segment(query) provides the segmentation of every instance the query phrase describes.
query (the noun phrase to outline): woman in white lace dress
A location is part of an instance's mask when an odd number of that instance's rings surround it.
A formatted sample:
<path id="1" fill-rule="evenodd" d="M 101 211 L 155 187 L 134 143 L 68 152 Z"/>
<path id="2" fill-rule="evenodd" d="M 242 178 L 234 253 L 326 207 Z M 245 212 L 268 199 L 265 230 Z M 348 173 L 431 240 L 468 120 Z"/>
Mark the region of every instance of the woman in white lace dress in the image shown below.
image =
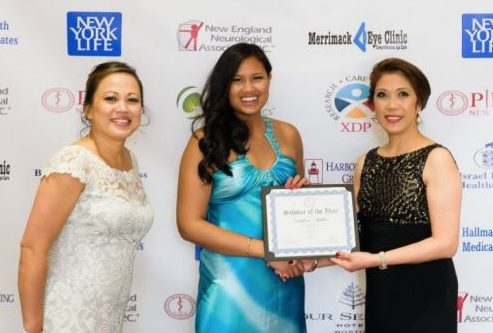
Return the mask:
<path id="1" fill-rule="evenodd" d="M 96 66 L 89 75 L 86 86 L 83 116 L 90 128 L 88 135 L 56 153 L 45 168 L 21 243 L 21 254 L 19 268 L 19 290 L 22 309 L 24 331 L 30 333 L 62 333 L 114 333 L 121 332 L 124 313 L 130 292 L 135 251 L 152 224 L 153 213 L 145 194 L 134 155 L 124 147 L 126 139 L 139 127 L 143 108 L 143 91 L 142 84 L 134 69 L 121 62 L 108 62 Z"/>

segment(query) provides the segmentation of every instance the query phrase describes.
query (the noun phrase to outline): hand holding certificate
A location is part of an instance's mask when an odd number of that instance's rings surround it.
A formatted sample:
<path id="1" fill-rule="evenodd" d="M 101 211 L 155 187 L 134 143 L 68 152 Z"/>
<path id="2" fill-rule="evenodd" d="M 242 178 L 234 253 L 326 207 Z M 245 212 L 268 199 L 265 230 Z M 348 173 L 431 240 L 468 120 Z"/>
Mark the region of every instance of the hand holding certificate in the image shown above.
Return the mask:
<path id="1" fill-rule="evenodd" d="M 265 251 L 267 260 L 282 260 L 333 256 L 338 251 L 352 251 L 357 249 L 358 243 L 356 229 L 353 190 L 351 185 L 309 185 L 302 188 L 293 190 L 282 187 L 269 187 L 263 189 L 262 196 L 264 225 Z"/>

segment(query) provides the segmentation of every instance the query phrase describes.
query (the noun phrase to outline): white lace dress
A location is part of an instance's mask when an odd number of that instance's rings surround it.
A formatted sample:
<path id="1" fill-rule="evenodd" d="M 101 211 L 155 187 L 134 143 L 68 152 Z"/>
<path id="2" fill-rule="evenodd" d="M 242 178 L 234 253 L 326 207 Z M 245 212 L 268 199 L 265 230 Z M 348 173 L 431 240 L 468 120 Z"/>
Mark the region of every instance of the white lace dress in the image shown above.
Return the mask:
<path id="1" fill-rule="evenodd" d="M 77 178 L 86 186 L 49 253 L 48 272 L 44 303 L 44 333 L 121 333 L 124 313 L 131 289 L 134 259 L 137 246 L 151 227 L 153 215 L 140 178 L 135 157 L 131 153 L 133 168 L 129 171 L 120 171 L 112 168 L 96 155 L 80 145 L 70 145 L 55 154 L 43 171 L 43 176 L 55 173 L 65 173 Z"/>

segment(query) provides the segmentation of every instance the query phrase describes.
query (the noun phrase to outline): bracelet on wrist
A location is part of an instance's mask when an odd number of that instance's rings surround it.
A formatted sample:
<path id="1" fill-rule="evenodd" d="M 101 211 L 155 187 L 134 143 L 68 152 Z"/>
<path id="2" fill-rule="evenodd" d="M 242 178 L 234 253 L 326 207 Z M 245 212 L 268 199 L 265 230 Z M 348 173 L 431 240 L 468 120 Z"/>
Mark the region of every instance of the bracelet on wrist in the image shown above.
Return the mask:
<path id="1" fill-rule="evenodd" d="M 247 245 L 245 252 L 246 252 L 246 256 L 249 257 L 250 257 L 250 252 L 252 244 L 252 237 L 249 237 Z"/>
<path id="2" fill-rule="evenodd" d="M 380 263 L 378 267 L 381 270 L 386 270 L 388 267 L 385 261 L 385 253 L 384 251 L 380 251 L 378 254 L 379 258 L 379 263 Z"/>
<path id="3" fill-rule="evenodd" d="M 311 272 L 315 271 L 316 267 L 317 269 L 318 263 L 318 259 L 315 259 L 313 264 L 310 270 L 308 271 Z"/>

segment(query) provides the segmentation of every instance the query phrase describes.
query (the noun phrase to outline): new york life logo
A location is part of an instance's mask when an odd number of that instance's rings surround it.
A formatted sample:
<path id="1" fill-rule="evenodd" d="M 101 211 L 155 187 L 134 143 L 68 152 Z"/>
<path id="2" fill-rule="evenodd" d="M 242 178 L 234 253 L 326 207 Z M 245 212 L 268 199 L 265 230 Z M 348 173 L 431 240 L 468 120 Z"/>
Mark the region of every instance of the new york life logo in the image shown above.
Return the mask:
<path id="1" fill-rule="evenodd" d="M 462 58 L 493 58 L 493 14 L 462 14 Z"/>
<path id="2" fill-rule="evenodd" d="M 367 132 L 372 126 L 368 119 L 374 116 L 368 99 L 369 93 L 368 77 L 360 75 L 348 75 L 342 80 L 340 80 L 336 83 L 332 83 L 326 91 L 324 95 L 324 106 L 325 110 L 333 120 L 339 122 L 341 126 L 339 131 L 348 133 L 353 132 Z"/>
<path id="3" fill-rule="evenodd" d="M 121 56 L 122 19 L 122 14 L 118 12 L 67 12 L 67 32 L 68 54 L 72 56 Z"/>

